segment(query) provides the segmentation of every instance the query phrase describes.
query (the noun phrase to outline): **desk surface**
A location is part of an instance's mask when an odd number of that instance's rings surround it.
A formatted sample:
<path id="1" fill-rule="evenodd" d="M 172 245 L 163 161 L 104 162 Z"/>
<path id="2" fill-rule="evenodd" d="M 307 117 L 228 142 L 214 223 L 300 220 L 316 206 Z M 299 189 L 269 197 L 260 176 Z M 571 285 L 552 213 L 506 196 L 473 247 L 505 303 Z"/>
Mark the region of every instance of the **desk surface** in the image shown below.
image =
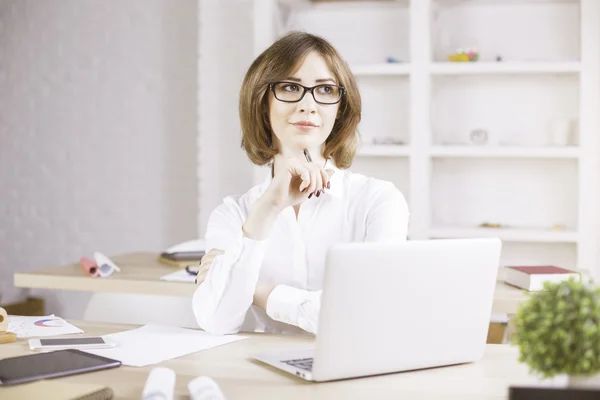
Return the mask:
<path id="1" fill-rule="evenodd" d="M 196 289 L 195 284 L 182 282 L 173 282 L 161 281 L 160 277 L 177 270 L 177 268 L 158 261 L 158 255 L 154 253 L 135 253 L 113 257 L 113 261 L 121 268 L 121 273 L 117 272 L 107 278 L 93 278 L 86 276 L 78 263 L 68 265 L 25 272 L 15 273 L 14 278 L 15 287 L 98 292 L 106 292 L 136 294 L 163 295 L 186 297 L 191 297 Z M 499 313 L 515 314 L 520 303 L 527 298 L 527 294 L 521 290 L 499 281 L 496 286 L 493 311 Z M 503 271 L 500 271 L 499 277 L 503 277 Z"/>
<path id="2" fill-rule="evenodd" d="M 249 338 L 226 345 L 192 354 L 158 364 L 172 369 L 177 373 L 176 390 L 176 399 L 187 399 L 187 383 L 198 376 L 210 376 L 218 383 L 228 400 L 245 399 L 344 399 L 391 399 L 408 398 L 416 400 L 424 399 L 467 400 L 492 400 L 507 399 L 509 387 L 513 385 L 529 385 L 538 383 L 537 379 L 529 375 L 525 365 L 518 363 L 518 350 L 508 345 L 488 345 L 483 359 L 475 363 L 446 367 L 325 383 L 310 383 L 250 359 L 248 355 L 272 349 L 310 347 L 314 340 L 309 336 L 290 336 L 259 334 L 248 334 Z M 157 365 L 140 368 L 123 366 L 115 369 L 59 378 L 68 382 L 107 384 L 112 388 L 118 399 L 140 399 L 148 374 Z M 136 328 L 131 325 L 69 321 L 85 331 L 85 335 L 103 335 Z M 0 358 L 31 354 L 26 339 L 20 339 L 15 343 L 0 345 Z"/>

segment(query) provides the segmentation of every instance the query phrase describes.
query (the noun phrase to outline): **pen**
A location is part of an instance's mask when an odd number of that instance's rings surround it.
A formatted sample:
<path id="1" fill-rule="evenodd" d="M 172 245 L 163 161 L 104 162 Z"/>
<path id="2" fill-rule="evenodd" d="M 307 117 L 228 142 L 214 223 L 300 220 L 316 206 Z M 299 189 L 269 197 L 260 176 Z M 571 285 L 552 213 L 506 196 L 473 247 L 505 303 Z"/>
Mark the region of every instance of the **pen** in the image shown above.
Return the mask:
<path id="1" fill-rule="evenodd" d="M 308 150 L 309 149 L 304 149 L 303 152 L 307 161 L 308 162 L 312 162 L 312 157 L 311 159 L 310 154 Z M 316 193 L 316 195 L 318 198 L 323 191 L 323 190 L 318 190 Z M 309 199 L 313 196 L 311 195 L 313 194 L 309 195 Z"/>
<path id="2" fill-rule="evenodd" d="M 307 149 L 304 149 L 303 151 L 306 159 L 308 163 L 309 162 L 312 162 L 312 160 L 309 153 Z"/>

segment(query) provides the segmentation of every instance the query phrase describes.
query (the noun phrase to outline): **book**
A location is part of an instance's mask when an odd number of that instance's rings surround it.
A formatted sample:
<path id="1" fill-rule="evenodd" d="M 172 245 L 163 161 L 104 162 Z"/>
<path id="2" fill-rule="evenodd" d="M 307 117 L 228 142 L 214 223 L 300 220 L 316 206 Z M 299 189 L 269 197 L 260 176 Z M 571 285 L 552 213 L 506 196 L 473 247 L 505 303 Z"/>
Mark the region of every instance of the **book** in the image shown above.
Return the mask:
<path id="1" fill-rule="evenodd" d="M 164 258 L 159 256 L 158 261 L 164 264 L 166 264 L 170 266 L 180 268 L 184 268 L 191 265 L 197 266 L 200 262 L 200 260 L 183 261 L 178 261 L 172 260 L 168 258 Z"/>
<path id="2" fill-rule="evenodd" d="M 504 279 L 505 283 L 530 291 L 541 291 L 545 282 L 549 281 L 553 283 L 558 283 L 567 280 L 572 277 L 576 279 L 581 278 L 578 272 L 555 266 L 506 266 L 506 274 Z"/>
<path id="3" fill-rule="evenodd" d="M 600 389 L 592 389 L 588 388 L 584 389 L 551 387 L 515 387 L 509 387 L 509 400 L 596 400 L 600 398 Z"/>
<path id="4" fill-rule="evenodd" d="M 177 267 L 184 268 L 189 265 L 195 264 L 195 265 L 199 264 L 205 253 L 204 242 L 203 238 L 196 240 L 192 240 L 178 244 L 167 249 L 160 254 L 158 258 L 159 261 L 166 264 Z"/>
<path id="5" fill-rule="evenodd" d="M 113 398 L 114 394 L 112 388 L 99 384 L 88 384 L 67 382 L 55 379 L 51 380 L 41 380 L 29 383 L 7 387 L 0 389 L 0 398 L 6 395 L 8 399 L 35 399 L 56 400 L 109 400 Z"/>

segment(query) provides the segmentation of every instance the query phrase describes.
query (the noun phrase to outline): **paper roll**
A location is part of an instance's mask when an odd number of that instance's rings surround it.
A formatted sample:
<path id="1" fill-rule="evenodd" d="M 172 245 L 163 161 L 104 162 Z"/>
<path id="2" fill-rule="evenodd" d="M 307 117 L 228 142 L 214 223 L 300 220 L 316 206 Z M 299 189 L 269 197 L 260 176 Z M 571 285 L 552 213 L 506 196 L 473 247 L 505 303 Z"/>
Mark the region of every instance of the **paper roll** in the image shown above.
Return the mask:
<path id="1" fill-rule="evenodd" d="M 81 265 L 85 272 L 89 275 L 93 277 L 97 277 L 98 275 L 98 268 L 97 263 L 85 257 L 81 257 L 80 262 Z"/>
<path id="2" fill-rule="evenodd" d="M 225 396 L 218 385 L 214 380 L 210 378 L 205 376 L 200 377 L 196 378 L 188 383 L 188 387 L 190 398 L 193 400 L 226 400 Z"/>
<path id="3" fill-rule="evenodd" d="M 142 398 L 144 400 L 173 400 L 176 377 L 176 375 L 173 370 L 165 367 L 155 367 L 149 374 L 143 391 Z"/>
<path id="4" fill-rule="evenodd" d="M 115 263 L 102 253 L 98 252 L 94 252 L 94 258 L 98 267 L 98 275 L 103 278 L 112 275 L 114 271 L 120 272 L 121 270 Z"/>
<path id="5" fill-rule="evenodd" d="M 6 310 L 0 307 L 0 333 L 5 332 L 8 330 L 8 316 Z"/>

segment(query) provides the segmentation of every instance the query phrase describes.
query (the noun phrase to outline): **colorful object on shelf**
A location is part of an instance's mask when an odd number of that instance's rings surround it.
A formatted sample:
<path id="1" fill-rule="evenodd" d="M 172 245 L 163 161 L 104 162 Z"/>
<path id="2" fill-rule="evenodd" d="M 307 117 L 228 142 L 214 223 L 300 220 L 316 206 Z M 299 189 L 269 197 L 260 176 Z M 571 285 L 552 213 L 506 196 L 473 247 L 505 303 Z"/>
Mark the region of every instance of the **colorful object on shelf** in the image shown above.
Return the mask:
<path id="1" fill-rule="evenodd" d="M 479 53 L 472 49 L 466 48 L 468 49 L 458 49 L 455 53 L 448 55 L 448 59 L 453 62 L 475 62 L 479 60 Z"/>
<path id="2" fill-rule="evenodd" d="M 558 224 L 551 227 L 552 231 L 563 231 L 565 230 L 565 226 L 564 225 L 560 225 Z"/>
<path id="3" fill-rule="evenodd" d="M 503 224 L 497 223 L 484 222 L 479 225 L 479 227 L 484 228 L 501 228 Z"/>
<path id="4" fill-rule="evenodd" d="M 386 59 L 386 63 L 402 63 L 403 61 L 393 57 L 387 57 Z"/>

